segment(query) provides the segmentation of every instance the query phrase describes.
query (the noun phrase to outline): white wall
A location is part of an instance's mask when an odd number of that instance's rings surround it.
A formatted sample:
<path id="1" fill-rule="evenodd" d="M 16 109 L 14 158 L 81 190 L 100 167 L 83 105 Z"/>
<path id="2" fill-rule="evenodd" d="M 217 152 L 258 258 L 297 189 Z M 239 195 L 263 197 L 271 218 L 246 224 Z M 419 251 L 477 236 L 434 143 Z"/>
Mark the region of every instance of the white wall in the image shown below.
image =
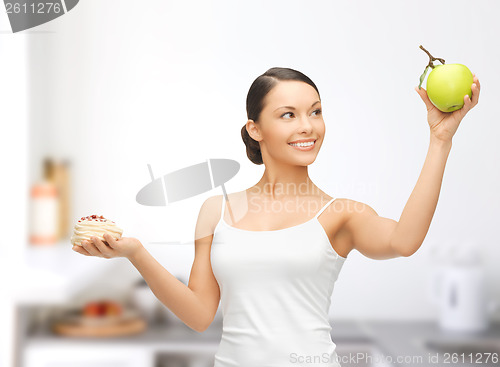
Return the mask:
<path id="1" fill-rule="evenodd" d="M 334 292 L 332 314 L 336 318 L 378 318 L 425 319 L 435 317 L 436 311 L 425 297 L 427 276 L 434 262 L 430 248 L 448 243 L 454 247 L 471 240 L 485 259 L 491 292 L 500 297 L 492 282 L 500 280 L 498 235 L 499 175 L 497 159 L 499 155 L 497 104 L 500 97 L 498 63 L 500 49 L 496 37 L 500 32 L 497 16 L 500 6 L 496 1 L 303 1 L 167 1 L 85 0 L 67 15 L 38 28 L 54 33 L 30 34 L 31 100 L 31 180 L 40 175 L 40 156 L 45 153 L 72 159 L 75 203 L 73 217 L 97 213 L 117 220 L 125 229 L 124 235 L 139 237 L 143 242 L 156 241 L 192 240 L 199 207 L 206 197 L 222 193 L 216 190 L 165 208 L 142 207 L 135 202 L 135 194 L 149 179 L 148 162 L 158 175 L 211 158 L 231 158 L 241 162 L 240 174 L 226 185 L 229 192 L 240 191 L 256 183 L 264 170 L 248 161 L 239 131 L 246 121 L 245 100 L 251 82 L 273 65 L 298 69 L 313 79 L 320 90 L 327 132 L 321 153 L 309 171 L 314 182 L 332 196 L 349 198 L 370 204 L 380 215 L 398 220 L 422 168 L 430 138 L 425 106 L 414 90 L 429 59 L 419 48 L 420 44 L 448 63 L 464 63 L 481 79 L 481 103 L 465 117 L 455 137 L 445 173 L 439 203 L 429 232 L 422 248 L 412 257 L 381 261 L 371 260 L 353 251 L 345 264 Z"/>
<path id="2" fill-rule="evenodd" d="M 0 51 L 2 55 L 0 59 L 0 121 L 1 133 L 0 154 L 1 170 L 0 191 L 2 195 L 0 215 L 1 232 L 0 245 L 0 367 L 9 367 L 13 365 L 14 357 L 14 324 L 17 323 L 12 295 L 19 278 L 16 272 L 24 254 L 27 229 L 28 157 L 27 83 L 27 36 L 23 34 L 12 35 L 6 12 L 1 11 L 0 16 Z"/>

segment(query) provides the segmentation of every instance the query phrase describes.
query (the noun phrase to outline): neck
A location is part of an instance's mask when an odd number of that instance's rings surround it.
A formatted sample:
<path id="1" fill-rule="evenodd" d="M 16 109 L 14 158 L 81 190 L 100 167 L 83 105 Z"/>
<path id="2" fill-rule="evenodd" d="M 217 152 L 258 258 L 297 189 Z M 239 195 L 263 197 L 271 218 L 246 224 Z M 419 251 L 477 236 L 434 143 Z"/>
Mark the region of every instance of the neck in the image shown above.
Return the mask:
<path id="1" fill-rule="evenodd" d="M 256 194 L 268 199 L 277 200 L 285 199 L 292 196 L 305 196 L 312 195 L 318 191 L 308 175 L 308 166 L 297 166 L 292 168 L 288 165 L 282 169 L 270 168 L 266 166 L 265 172 L 260 180 L 253 188 Z"/>

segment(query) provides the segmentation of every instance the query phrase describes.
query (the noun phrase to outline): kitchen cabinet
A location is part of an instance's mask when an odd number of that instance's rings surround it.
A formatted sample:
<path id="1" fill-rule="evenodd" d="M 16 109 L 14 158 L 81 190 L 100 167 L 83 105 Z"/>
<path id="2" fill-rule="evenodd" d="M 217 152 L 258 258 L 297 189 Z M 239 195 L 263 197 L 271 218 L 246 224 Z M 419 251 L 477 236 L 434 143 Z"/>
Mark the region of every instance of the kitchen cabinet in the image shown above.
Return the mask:
<path id="1" fill-rule="evenodd" d="M 222 331 L 222 326 L 220 322 L 214 321 L 210 327 L 201 334 L 180 323 L 172 324 L 165 324 L 158 322 L 149 325 L 145 332 L 132 336 L 108 338 L 83 338 L 59 336 L 51 332 L 49 323 L 28 332 L 23 344 L 20 367 L 76 367 L 85 366 L 112 367 L 116 366 L 125 367 L 212 367 Z"/>
<path id="2" fill-rule="evenodd" d="M 24 359 L 24 367 L 90 367 L 154 367 L 154 362 L 153 357 L 148 350 L 139 347 L 99 345 L 92 344 L 86 345 L 76 343 L 75 345 L 62 347 L 56 343 L 49 345 L 44 345 L 32 346 L 26 349 Z"/>
<path id="3" fill-rule="evenodd" d="M 139 346 L 132 347 L 123 345 L 119 346 L 98 345 L 92 344 L 86 345 L 75 343 L 75 345 L 62 347 L 55 344 L 49 346 L 45 345 L 32 346 L 28 348 L 25 353 L 23 367 L 30 367 L 142 367 L 213 367 L 214 361 L 213 357 L 216 351 L 213 347 L 208 349 L 196 348 L 195 352 L 193 346 L 186 348 L 181 348 L 173 350 L 157 350 L 154 348 L 146 348 Z"/>

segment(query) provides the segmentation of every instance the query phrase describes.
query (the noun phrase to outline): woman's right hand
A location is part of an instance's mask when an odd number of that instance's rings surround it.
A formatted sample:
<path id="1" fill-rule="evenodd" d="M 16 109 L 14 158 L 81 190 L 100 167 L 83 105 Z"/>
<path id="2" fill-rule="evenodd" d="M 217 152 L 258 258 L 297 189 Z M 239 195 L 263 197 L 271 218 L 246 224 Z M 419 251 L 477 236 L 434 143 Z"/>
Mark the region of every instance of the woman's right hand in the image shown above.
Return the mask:
<path id="1" fill-rule="evenodd" d="M 107 234 L 103 235 L 105 242 L 104 242 L 97 237 L 92 236 L 89 241 L 82 241 L 82 246 L 74 245 L 72 249 L 81 254 L 87 256 L 93 256 L 106 258 L 125 257 L 129 259 L 137 253 L 143 246 L 138 239 L 130 237 L 122 237 L 118 240 Z"/>

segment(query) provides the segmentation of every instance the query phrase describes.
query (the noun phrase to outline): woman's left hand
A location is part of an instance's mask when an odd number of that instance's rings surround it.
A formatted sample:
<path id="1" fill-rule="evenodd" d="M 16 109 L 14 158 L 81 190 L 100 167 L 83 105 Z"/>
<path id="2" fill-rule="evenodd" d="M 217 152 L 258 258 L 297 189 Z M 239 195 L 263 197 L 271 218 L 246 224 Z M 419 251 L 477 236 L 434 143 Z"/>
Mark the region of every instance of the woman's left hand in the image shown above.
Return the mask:
<path id="1" fill-rule="evenodd" d="M 478 79 L 473 73 L 473 83 L 471 88 L 472 94 L 472 99 L 467 95 L 464 96 L 464 106 L 461 108 L 452 112 L 443 112 L 436 108 L 430 101 L 424 88 L 418 89 L 418 85 L 415 89 L 425 103 L 428 113 L 427 118 L 431 131 L 431 135 L 440 140 L 446 142 L 451 142 L 452 138 L 456 131 L 462 119 L 472 108 L 478 104 L 480 89 L 480 84 Z"/>

